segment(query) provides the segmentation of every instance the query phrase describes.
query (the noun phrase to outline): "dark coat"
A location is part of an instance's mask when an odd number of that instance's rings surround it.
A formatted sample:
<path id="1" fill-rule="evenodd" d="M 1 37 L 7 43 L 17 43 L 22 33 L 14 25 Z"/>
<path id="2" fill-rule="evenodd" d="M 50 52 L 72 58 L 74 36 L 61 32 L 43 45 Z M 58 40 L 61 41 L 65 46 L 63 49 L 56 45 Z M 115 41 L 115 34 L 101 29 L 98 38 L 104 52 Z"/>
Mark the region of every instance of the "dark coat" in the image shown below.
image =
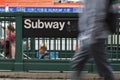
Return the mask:
<path id="1" fill-rule="evenodd" d="M 109 0 L 85 0 L 84 5 L 85 3 L 85 8 L 84 8 L 82 16 L 80 13 L 79 24 L 79 32 L 80 32 L 79 36 L 82 37 L 82 35 L 84 36 L 88 36 L 92 38 L 93 40 L 96 39 L 103 38 L 107 38 L 110 33 L 110 30 L 108 29 L 108 25 L 105 20 L 106 20 L 107 12 L 109 4 Z"/>
<path id="2" fill-rule="evenodd" d="M 50 59 L 50 57 L 49 53 L 45 53 L 45 54 L 41 56 L 41 59 Z"/>

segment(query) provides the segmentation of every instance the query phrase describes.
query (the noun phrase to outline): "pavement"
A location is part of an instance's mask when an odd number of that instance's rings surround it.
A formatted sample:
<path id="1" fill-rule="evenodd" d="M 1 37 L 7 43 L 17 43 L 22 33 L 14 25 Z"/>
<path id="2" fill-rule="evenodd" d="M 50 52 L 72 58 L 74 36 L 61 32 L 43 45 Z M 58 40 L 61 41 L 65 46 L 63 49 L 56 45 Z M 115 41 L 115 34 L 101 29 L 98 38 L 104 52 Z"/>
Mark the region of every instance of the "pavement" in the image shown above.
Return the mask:
<path id="1" fill-rule="evenodd" d="M 71 74 L 71 72 L 10 72 L 12 71 L 8 72 L 2 72 L 4 71 L 0 72 L 0 80 L 70 80 Z M 82 76 L 84 80 L 103 80 L 103 78 L 101 78 L 97 75 L 99 74 L 93 73 L 83 72 L 83 75 Z M 118 80 L 120 80 L 120 72 L 114 72 L 114 74 L 117 79 Z"/>
<path id="2" fill-rule="evenodd" d="M 6 78 L 0 78 L 0 80 L 71 80 L 69 79 L 18 79 Z"/>

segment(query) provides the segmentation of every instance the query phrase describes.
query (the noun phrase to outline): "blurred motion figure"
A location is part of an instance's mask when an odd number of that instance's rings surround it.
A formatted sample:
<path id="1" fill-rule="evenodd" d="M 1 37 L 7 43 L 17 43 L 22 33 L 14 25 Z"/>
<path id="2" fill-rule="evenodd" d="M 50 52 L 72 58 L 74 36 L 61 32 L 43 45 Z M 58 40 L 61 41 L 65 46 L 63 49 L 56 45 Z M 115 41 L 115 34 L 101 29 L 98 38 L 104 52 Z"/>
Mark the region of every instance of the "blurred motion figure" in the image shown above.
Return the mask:
<path id="1" fill-rule="evenodd" d="M 109 6 L 110 0 L 84 0 L 85 7 L 82 15 L 80 13 L 79 24 L 79 32 L 80 32 L 78 37 L 80 41 L 80 48 L 75 54 L 73 57 L 71 64 L 72 64 L 73 74 L 72 80 L 82 80 L 80 76 L 81 72 L 83 69 L 85 64 L 91 56 L 93 58 L 97 68 L 97 70 L 100 76 L 104 78 L 104 80 L 115 80 L 114 76 L 112 72 L 112 69 L 109 63 L 107 55 L 105 41 L 108 37 L 109 34 L 111 33 L 109 29 L 109 26 L 107 26 L 106 19 L 107 14 Z"/>

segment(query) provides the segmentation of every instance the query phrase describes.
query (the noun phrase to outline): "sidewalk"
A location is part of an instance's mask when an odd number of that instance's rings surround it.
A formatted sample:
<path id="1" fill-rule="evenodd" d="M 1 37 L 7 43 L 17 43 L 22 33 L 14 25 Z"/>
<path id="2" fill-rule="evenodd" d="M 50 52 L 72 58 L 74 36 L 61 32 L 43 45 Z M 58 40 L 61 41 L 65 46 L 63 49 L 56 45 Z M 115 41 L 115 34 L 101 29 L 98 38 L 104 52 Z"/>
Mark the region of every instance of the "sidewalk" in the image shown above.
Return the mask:
<path id="1" fill-rule="evenodd" d="M 0 78 L 0 80 L 71 80 L 69 79 L 17 79 L 5 78 Z"/>
<path id="2" fill-rule="evenodd" d="M 62 72 L 64 73 L 56 72 L 0 72 L 0 80 L 70 80 L 71 74 L 71 72 Z M 90 73 L 84 72 L 82 78 L 83 76 L 84 80 L 104 80 L 98 76 L 98 75 L 94 73 Z M 114 73 L 116 78 L 118 79 L 116 80 L 120 80 L 120 72 L 116 72 Z"/>

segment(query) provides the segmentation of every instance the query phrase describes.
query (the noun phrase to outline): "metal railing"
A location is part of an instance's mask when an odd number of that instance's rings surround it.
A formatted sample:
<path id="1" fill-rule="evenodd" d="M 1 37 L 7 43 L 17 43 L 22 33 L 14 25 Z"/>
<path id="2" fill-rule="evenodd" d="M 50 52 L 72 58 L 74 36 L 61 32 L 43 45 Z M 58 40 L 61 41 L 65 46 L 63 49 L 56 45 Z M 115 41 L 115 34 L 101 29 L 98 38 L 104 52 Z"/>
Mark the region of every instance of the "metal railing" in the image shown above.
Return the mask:
<path id="1" fill-rule="evenodd" d="M 23 27 L 24 17 L 31 18 L 33 17 L 38 18 L 39 16 L 43 18 L 50 17 L 54 17 L 54 16 L 58 18 L 59 17 L 65 18 L 69 16 L 73 18 L 78 18 L 78 17 L 77 13 L 23 13 L 20 12 L 16 13 L 0 13 L 0 36 L 4 38 L 5 41 L 6 35 L 6 31 L 5 33 L 6 27 L 9 23 L 11 23 L 15 25 L 16 32 L 15 30 L 16 36 L 16 54 L 15 59 L 10 58 L 6 58 L 5 53 L 5 51 L 6 47 L 2 48 L 1 44 L 0 47 L 0 70 L 4 70 L 21 71 L 39 70 L 61 71 L 67 71 L 71 70 L 70 61 L 76 50 L 76 45 L 80 43 L 79 42 L 76 37 L 68 38 L 70 37 L 48 37 L 42 36 L 38 37 L 23 37 Z M 120 29 L 116 29 L 118 30 L 117 33 L 108 36 L 108 40 L 106 40 L 107 48 L 110 62 L 111 62 L 114 69 L 115 70 L 119 71 L 120 63 L 119 64 L 120 58 L 120 38 L 119 33 Z M 47 48 L 50 55 L 50 58 L 46 60 L 37 58 L 36 59 L 35 54 L 38 50 L 40 44 L 44 43 L 47 45 Z M 91 72 L 94 71 L 94 64 L 92 60 L 90 60 L 86 65 L 85 70 L 87 70 Z M 72 26 L 72 27 L 76 28 L 73 26 Z M 33 32 L 32 32 L 33 34 L 35 33 Z M 48 32 L 43 32 L 46 33 Z"/>

